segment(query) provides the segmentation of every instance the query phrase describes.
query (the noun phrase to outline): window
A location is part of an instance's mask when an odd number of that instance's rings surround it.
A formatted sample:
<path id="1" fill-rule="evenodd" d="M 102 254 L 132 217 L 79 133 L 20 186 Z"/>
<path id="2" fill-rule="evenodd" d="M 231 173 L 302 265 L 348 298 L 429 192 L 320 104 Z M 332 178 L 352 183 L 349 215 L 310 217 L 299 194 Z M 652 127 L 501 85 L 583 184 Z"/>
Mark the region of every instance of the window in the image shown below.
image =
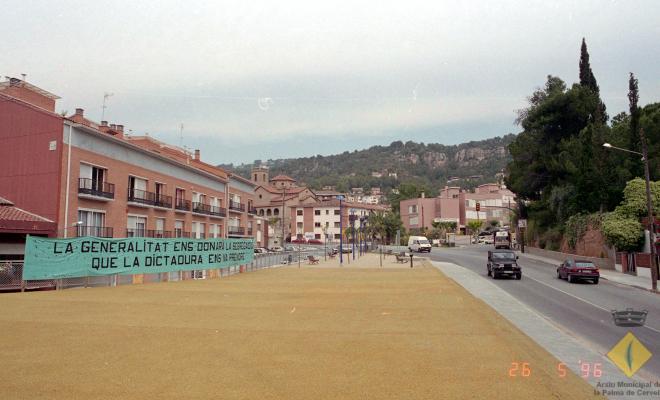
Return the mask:
<path id="1" fill-rule="evenodd" d="M 410 205 L 408 208 L 408 212 L 411 213 L 417 213 L 417 205 Z"/>
<path id="2" fill-rule="evenodd" d="M 197 234 L 199 230 L 199 223 L 197 222 L 192 222 L 192 224 L 191 233 L 193 238 L 197 238 Z"/>
<path id="3" fill-rule="evenodd" d="M 340 234 L 334 234 L 334 239 L 337 240 L 341 239 L 341 238 Z"/>
<path id="4" fill-rule="evenodd" d="M 303 229 L 303 224 L 302 222 L 298 222 L 297 225 L 297 229 L 298 231 L 302 231 Z"/>
<path id="5" fill-rule="evenodd" d="M 315 215 L 320 216 L 321 214 L 321 210 L 315 210 L 314 213 Z"/>
<path id="6" fill-rule="evenodd" d="M 329 215 L 329 210 L 325 210 L 325 214 L 328 215 Z"/>
<path id="7" fill-rule="evenodd" d="M 105 213 L 96 211 L 78 210 L 78 221 L 83 223 L 77 227 L 77 232 L 78 236 L 98 236 L 105 237 L 105 229 L 103 229 L 105 226 Z"/>
<path id="8" fill-rule="evenodd" d="M 321 223 L 319 222 L 315 222 L 315 226 L 316 228 L 320 228 L 321 227 Z"/>
<path id="9" fill-rule="evenodd" d="M 410 217 L 409 220 L 409 225 L 418 225 L 419 221 L 419 219 L 416 215 L 415 217 Z"/>
<path id="10" fill-rule="evenodd" d="M 340 215 L 340 211 L 341 210 L 338 209 L 334 210 L 334 215 Z"/>
<path id="11" fill-rule="evenodd" d="M 340 222 L 335 222 L 334 224 L 334 228 L 340 228 Z"/>
<path id="12" fill-rule="evenodd" d="M 321 239 L 321 234 L 315 234 L 315 239 Z"/>
<path id="13" fill-rule="evenodd" d="M 144 237 L 146 232 L 146 228 L 147 218 L 143 216 L 133 216 L 129 215 L 127 219 L 127 237 Z"/>
<path id="14" fill-rule="evenodd" d="M 129 201 L 134 199 L 141 200 L 147 200 L 147 192 L 146 194 L 147 186 L 147 180 L 139 178 L 133 176 L 129 176 Z"/>
<path id="15" fill-rule="evenodd" d="M 156 218 L 156 231 L 154 236 L 160 238 L 166 237 L 165 234 L 165 218 Z"/>
<path id="16" fill-rule="evenodd" d="M 204 223 L 199 223 L 199 229 L 196 236 L 198 238 L 202 238 L 202 239 L 206 237 L 206 224 Z"/>
<path id="17" fill-rule="evenodd" d="M 176 220 L 175 223 L 174 234 L 175 232 L 175 237 L 180 238 L 178 237 L 183 237 L 184 231 L 184 221 L 180 220 Z"/>
<path id="18" fill-rule="evenodd" d="M 303 211 L 304 210 L 300 209 L 298 211 L 297 209 L 296 215 L 299 216 L 303 216 Z"/>
<path id="19" fill-rule="evenodd" d="M 155 183 L 155 188 L 156 198 L 158 202 L 162 197 L 163 196 L 165 196 L 165 185 L 162 183 Z"/>
<path id="20" fill-rule="evenodd" d="M 180 188 L 176 188 L 175 191 L 175 207 L 183 207 L 185 203 L 185 190 Z"/>
<path id="21" fill-rule="evenodd" d="M 326 221 L 325 223 L 325 227 L 328 228 L 329 226 L 329 222 Z"/>
<path id="22" fill-rule="evenodd" d="M 106 180 L 108 170 L 94 166 L 88 164 L 80 163 L 80 187 L 94 191 L 103 191 L 103 184 Z"/>

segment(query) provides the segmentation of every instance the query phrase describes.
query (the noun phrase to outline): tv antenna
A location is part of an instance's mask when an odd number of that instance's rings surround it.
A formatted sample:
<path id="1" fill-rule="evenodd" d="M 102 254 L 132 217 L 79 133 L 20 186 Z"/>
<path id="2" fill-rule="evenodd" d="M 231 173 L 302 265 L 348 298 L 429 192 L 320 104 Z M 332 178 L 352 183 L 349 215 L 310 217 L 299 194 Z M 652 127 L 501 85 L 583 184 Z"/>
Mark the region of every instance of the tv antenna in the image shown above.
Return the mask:
<path id="1" fill-rule="evenodd" d="M 183 147 L 183 135 L 184 125 L 182 122 L 180 125 L 180 147 Z"/>
<path id="2" fill-rule="evenodd" d="M 111 93 L 105 92 L 103 98 L 102 113 L 101 120 L 104 120 L 105 109 L 107 108 L 106 103 L 108 98 L 114 95 L 115 94 Z"/>

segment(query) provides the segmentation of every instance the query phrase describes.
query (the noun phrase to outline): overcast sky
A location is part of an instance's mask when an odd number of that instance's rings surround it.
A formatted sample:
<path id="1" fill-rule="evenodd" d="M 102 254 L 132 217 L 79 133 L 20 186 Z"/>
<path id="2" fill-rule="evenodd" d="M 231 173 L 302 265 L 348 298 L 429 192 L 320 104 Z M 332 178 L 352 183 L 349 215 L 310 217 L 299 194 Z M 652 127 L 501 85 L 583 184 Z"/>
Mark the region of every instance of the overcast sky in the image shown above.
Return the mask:
<path id="1" fill-rule="evenodd" d="M 10 0 L 2 6 L 3 22 L 0 26 L 0 74 L 19 77 L 26 72 L 28 81 L 60 96 L 58 111 L 84 108 L 88 118 L 100 121 L 104 92 L 110 93 L 104 119 L 168 142 L 202 150 L 202 160 L 214 163 L 239 163 L 262 159 L 331 154 L 401 140 L 454 144 L 516 132 L 514 111 L 524 106 L 533 89 L 543 85 L 547 74 L 557 75 L 570 84 L 577 80 L 581 37 L 587 37 L 592 66 L 610 115 L 627 109 L 627 74 L 633 70 L 639 79 L 641 103 L 660 101 L 660 1 L 483 1 L 479 2 L 395 1 L 235 1 L 48 1 Z"/>

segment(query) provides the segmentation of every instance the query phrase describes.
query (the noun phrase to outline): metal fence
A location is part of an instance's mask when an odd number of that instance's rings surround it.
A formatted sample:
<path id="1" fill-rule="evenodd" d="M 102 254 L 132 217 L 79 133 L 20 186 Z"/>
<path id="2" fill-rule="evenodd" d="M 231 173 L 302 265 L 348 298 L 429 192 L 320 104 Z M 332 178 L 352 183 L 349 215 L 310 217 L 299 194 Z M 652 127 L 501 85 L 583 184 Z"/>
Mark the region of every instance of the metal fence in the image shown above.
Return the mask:
<path id="1" fill-rule="evenodd" d="M 211 279 L 225 277 L 239 273 L 291 264 L 306 264 L 310 255 L 323 260 L 327 251 L 331 251 L 330 246 L 326 249 L 320 248 L 309 248 L 291 251 L 256 254 L 251 262 L 244 265 L 214 269 L 131 275 L 120 274 L 59 279 L 51 280 L 32 280 L 26 281 L 22 279 L 23 261 L 0 261 L 0 292 L 8 292 L 93 287 L 113 286 L 133 284 L 142 284 L 195 279 Z"/>

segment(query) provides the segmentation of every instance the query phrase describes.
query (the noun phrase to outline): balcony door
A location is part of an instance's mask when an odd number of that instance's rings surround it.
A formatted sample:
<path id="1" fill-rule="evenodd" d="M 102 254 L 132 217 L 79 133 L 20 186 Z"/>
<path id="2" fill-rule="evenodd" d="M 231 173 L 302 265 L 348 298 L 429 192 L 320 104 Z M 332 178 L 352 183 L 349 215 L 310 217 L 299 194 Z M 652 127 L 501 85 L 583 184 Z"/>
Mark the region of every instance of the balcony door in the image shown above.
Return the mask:
<path id="1" fill-rule="evenodd" d="M 80 180 L 80 187 L 89 190 L 93 192 L 103 192 L 103 183 L 105 182 L 107 173 L 105 169 L 93 166 L 85 163 L 80 163 L 80 172 L 79 176 Z"/>
<path id="2" fill-rule="evenodd" d="M 107 235 L 105 231 L 105 212 L 82 210 L 78 210 L 78 221 L 82 223 L 77 227 L 78 231 L 78 236 L 89 236 L 106 237 Z"/>
<path id="3" fill-rule="evenodd" d="M 128 216 L 127 223 L 127 237 L 144 237 L 146 232 L 146 225 L 147 221 L 146 217 L 140 216 Z"/>
<path id="4" fill-rule="evenodd" d="M 137 199 L 142 200 L 147 200 L 147 195 L 146 191 L 147 189 L 147 180 L 131 176 L 129 176 L 129 198 Z"/>

